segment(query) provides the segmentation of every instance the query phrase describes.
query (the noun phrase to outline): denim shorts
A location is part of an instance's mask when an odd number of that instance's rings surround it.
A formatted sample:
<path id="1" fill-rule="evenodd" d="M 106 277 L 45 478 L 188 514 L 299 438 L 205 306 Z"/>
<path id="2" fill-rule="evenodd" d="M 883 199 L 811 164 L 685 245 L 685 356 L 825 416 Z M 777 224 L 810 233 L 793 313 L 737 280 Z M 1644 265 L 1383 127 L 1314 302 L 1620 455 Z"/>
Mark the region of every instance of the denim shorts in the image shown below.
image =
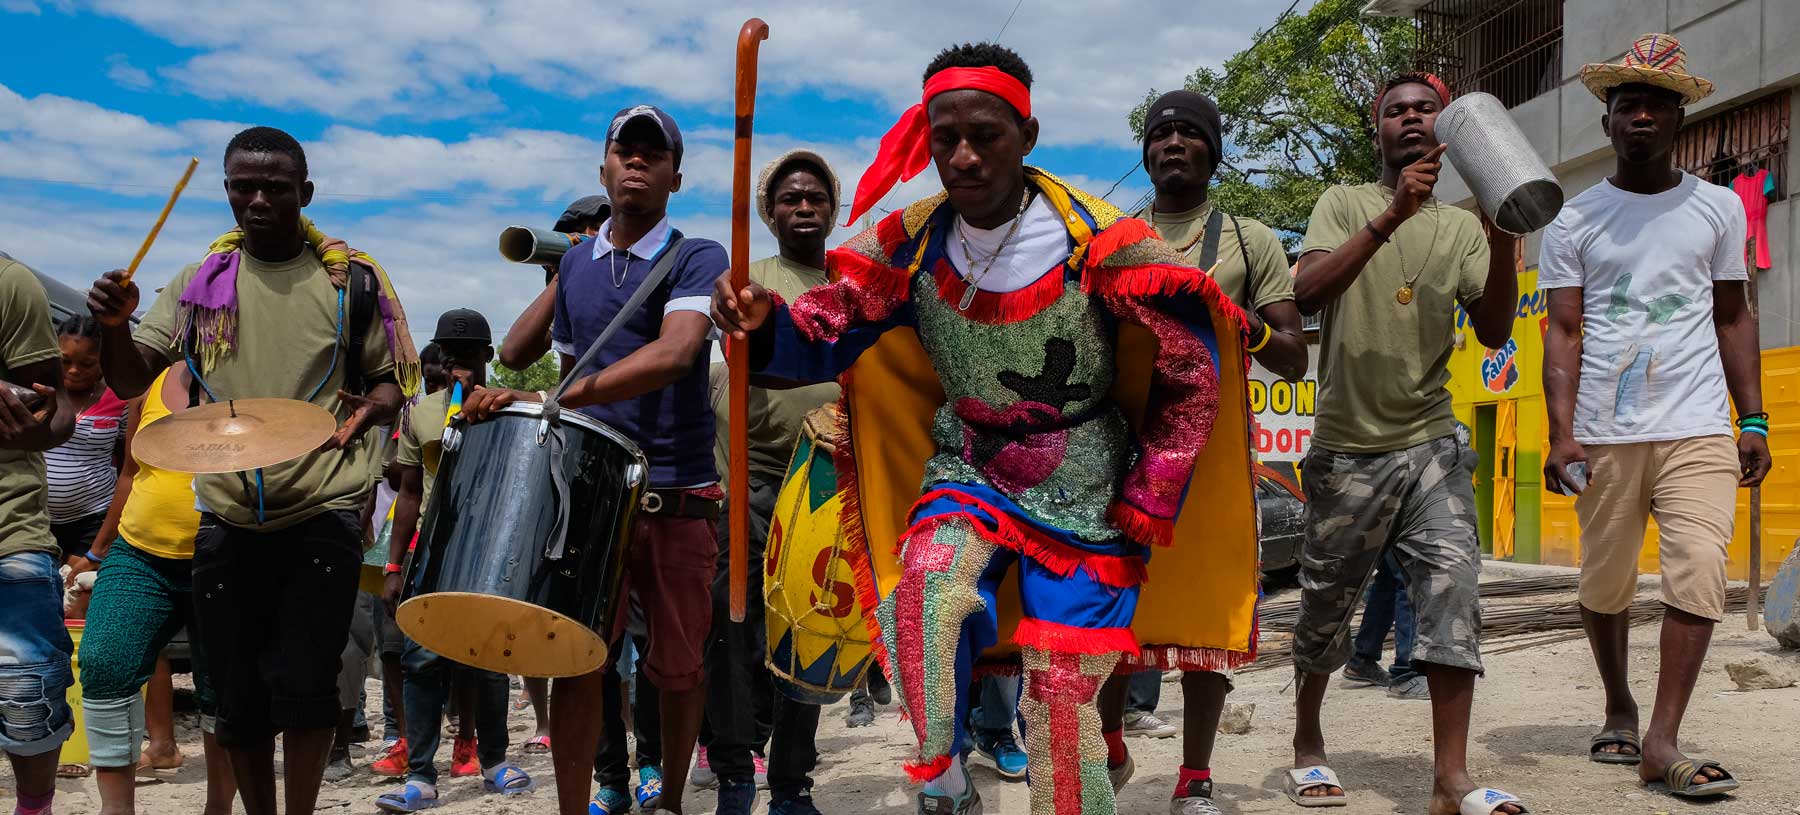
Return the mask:
<path id="1" fill-rule="evenodd" d="M 36 756 L 58 749 L 72 731 L 72 713 L 66 697 L 72 682 L 71 660 L 74 649 L 62 617 L 62 581 L 58 574 L 56 558 L 46 552 L 30 551 L 0 557 L 0 655 L 0 751 L 19 756 Z"/>

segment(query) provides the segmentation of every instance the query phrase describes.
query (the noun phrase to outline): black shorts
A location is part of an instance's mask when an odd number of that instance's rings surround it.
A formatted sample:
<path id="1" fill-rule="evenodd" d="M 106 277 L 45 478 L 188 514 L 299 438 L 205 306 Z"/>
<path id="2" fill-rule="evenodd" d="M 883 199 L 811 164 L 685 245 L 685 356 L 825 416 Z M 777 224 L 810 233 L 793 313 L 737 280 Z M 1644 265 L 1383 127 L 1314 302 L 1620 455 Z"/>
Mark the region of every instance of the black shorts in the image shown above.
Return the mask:
<path id="1" fill-rule="evenodd" d="M 327 511 L 291 527 L 267 532 L 233 527 L 209 514 L 203 515 L 194 553 L 193 588 L 199 638 L 207 654 L 211 681 L 218 699 L 217 736 L 224 746 L 258 745 L 282 731 L 334 728 L 339 714 L 337 683 L 341 653 L 348 637 L 358 589 L 362 537 L 360 513 L 352 510 Z"/>

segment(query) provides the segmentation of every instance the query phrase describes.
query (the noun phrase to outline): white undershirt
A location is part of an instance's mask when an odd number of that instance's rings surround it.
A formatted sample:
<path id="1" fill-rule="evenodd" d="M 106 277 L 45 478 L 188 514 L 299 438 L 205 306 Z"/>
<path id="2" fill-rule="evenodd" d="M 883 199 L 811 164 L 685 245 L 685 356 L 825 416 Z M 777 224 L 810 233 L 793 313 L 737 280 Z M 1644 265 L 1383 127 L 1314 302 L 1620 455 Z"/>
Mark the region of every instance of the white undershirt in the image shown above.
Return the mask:
<path id="1" fill-rule="evenodd" d="M 1068 232 L 1059 216 L 1042 195 L 1036 195 L 1023 214 L 1017 233 L 1000 249 L 1012 225 L 1011 220 L 992 229 L 981 229 L 969 225 L 958 215 L 946 240 L 946 255 L 952 266 L 965 281 L 975 282 L 978 290 L 999 293 L 1017 291 L 1041 279 L 1048 271 L 1066 262 L 1073 248 Z M 981 273 L 988 259 L 998 248 L 1001 253 L 986 274 Z M 971 261 L 963 247 L 964 239 L 979 261 Z M 979 282 L 972 280 L 979 274 Z"/>

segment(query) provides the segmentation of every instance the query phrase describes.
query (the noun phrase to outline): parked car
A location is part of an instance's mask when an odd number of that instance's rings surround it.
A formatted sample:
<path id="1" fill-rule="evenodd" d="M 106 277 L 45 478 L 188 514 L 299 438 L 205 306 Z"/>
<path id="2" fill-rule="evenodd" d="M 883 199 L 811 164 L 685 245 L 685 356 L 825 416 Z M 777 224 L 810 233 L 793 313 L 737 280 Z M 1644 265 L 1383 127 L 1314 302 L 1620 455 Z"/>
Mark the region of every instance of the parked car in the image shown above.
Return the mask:
<path id="1" fill-rule="evenodd" d="M 1297 493 L 1269 474 L 1258 472 L 1255 478 L 1255 491 L 1260 519 L 1261 572 L 1268 574 L 1296 567 L 1304 538 L 1304 520 L 1305 504 Z"/>

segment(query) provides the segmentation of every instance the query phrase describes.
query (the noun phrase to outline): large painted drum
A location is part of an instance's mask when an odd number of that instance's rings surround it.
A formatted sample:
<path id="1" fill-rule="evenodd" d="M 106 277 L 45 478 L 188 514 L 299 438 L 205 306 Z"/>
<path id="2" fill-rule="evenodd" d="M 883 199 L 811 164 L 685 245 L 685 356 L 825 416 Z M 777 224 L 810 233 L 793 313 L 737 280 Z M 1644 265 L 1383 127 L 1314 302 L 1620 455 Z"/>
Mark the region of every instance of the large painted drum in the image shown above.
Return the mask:
<path id="1" fill-rule="evenodd" d="M 767 545 L 764 584 L 767 632 L 767 661 L 778 689 L 797 702 L 828 704 L 859 686 L 872 657 L 865 612 L 857 598 L 854 574 L 844 555 L 850 542 L 842 532 L 839 516 L 843 506 L 832 456 L 837 422 L 835 404 L 810 413 L 774 508 Z"/>
<path id="2" fill-rule="evenodd" d="M 538 677 L 580 676 L 606 665 L 608 640 L 621 605 L 621 582 L 632 521 L 649 471 L 639 448 L 612 428 L 572 411 L 562 411 L 554 423 L 543 420 L 541 404 L 517 403 L 474 425 L 457 418 L 446 428 L 432 495 L 408 571 L 406 597 L 395 618 L 404 633 L 422 646 L 456 662 L 504 674 Z M 559 503 L 554 481 L 556 469 L 566 480 L 568 494 L 567 531 L 560 557 L 552 558 Z M 562 450 L 557 458 L 555 435 L 560 435 Z"/>

